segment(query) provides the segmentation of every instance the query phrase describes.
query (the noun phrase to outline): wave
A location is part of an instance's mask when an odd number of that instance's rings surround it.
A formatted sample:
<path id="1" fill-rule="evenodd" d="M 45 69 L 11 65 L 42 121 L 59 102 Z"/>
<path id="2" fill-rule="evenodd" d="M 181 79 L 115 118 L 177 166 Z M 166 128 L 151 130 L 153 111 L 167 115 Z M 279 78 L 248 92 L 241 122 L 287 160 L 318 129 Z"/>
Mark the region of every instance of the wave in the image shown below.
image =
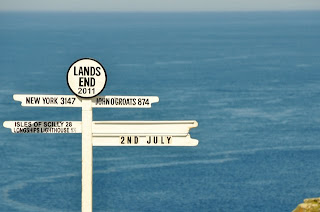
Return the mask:
<path id="1" fill-rule="evenodd" d="M 178 161 L 165 163 L 147 164 L 135 164 L 126 166 L 122 166 L 115 168 L 111 168 L 104 170 L 102 170 L 94 171 L 94 174 L 106 174 L 110 173 L 126 171 L 128 170 L 143 169 L 158 168 L 176 166 L 186 165 L 197 164 L 218 164 L 233 161 L 238 159 L 236 158 L 227 158 L 223 159 L 219 159 L 205 160 L 200 160 L 182 161 Z"/>
<path id="2" fill-rule="evenodd" d="M 142 66 L 145 64 L 138 64 L 133 63 L 129 64 L 116 64 L 116 66 Z"/>
<path id="3" fill-rule="evenodd" d="M 309 64 L 296 64 L 296 67 L 303 68 L 310 67 L 313 65 Z"/>
<path id="4" fill-rule="evenodd" d="M 177 65 L 184 64 L 190 64 L 194 63 L 192 61 L 180 60 L 177 60 L 173 61 L 163 61 L 155 62 L 155 65 L 162 65 L 177 64 Z"/>
<path id="5" fill-rule="evenodd" d="M 30 184 L 38 183 L 37 184 L 43 183 L 54 182 L 56 179 L 80 176 L 80 173 L 68 173 L 63 175 L 55 175 L 46 177 L 42 177 L 29 180 L 22 181 L 18 181 L 8 185 L 4 186 L 1 190 L 1 198 L 4 203 L 5 204 L 10 207 L 18 210 L 27 211 L 34 212 L 32 211 L 52 212 L 56 211 L 56 210 L 23 203 L 10 198 L 10 192 L 14 190 L 21 190 Z M 105 174 L 117 172 L 120 172 L 137 169 L 145 169 L 166 167 L 175 166 L 187 165 L 194 164 L 218 164 L 233 161 L 238 159 L 234 158 L 227 158 L 225 159 L 199 160 L 184 161 L 170 162 L 166 163 L 146 164 L 139 164 L 109 168 L 105 170 L 98 170 L 93 172 L 93 174 Z"/>
<path id="6" fill-rule="evenodd" d="M 239 117 L 258 118 L 262 118 L 271 120 L 275 121 L 283 119 L 287 117 L 291 117 L 297 111 L 294 109 L 287 109 L 282 111 L 276 112 L 268 112 L 262 111 L 258 109 L 254 108 L 226 108 L 225 111 L 231 113 L 232 116 L 235 117 Z"/>
<path id="7" fill-rule="evenodd" d="M 185 155 L 177 154 L 174 154 L 170 155 L 141 155 L 133 156 L 131 157 L 137 159 L 140 158 L 173 158 L 182 157 Z M 127 160 L 125 161 L 129 160 L 129 157 L 113 157 L 109 158 L 94 158 L 93 161 L 118 161 Z"/>
<path id="8" fill-rule="evenodd" d="M 11 191 L 16 190 L 14 191 L 21 190 L 30 184 L 38 183 L 44 183 L 53 182 L 58 179 L 65 178 L 74 177 L 78 177 L 82 174 L 79 172 L 75 173 L 68 173 L 60 175 L 54 175 L 45 177 L 41 177 L 27 180 L 22 180 L 6 185 L 1 188 L 0 198 L 2 201 L 2 203 L 14 209 L 24 211 L 28 211 L 32 212 L 35 211 L 52 212 L 57 210 L 40 207 L 20 202 L 13 199 L 10 196 Z M 119 166 L 101 170 L 97 170 L 92 173 L 94 174 L 106 174 L 118 172 L 125 172 L 129 170 L 148 169 L 167 167 L 188 165 L 199 164 L 219 164 L 236 161 L 240 159 L 236 157 L 226 157 L 228 158 L 216 159 L 195 160 L 181 161 L 175 161 L 163 163 L 143 164 L 135 164 Z M 300 146 L 289 146 L 267 147 L 237 150 L 231 150 L 219 152 L 209 153 L 202 155 L 207 157 L 210 156 L 226 156 L 242 154 L 255 154 L 261 151 L 276 151 L 299 150 L 320 150 L 320 145 L 312 145 L 304 146 L 306 145 Z M 123 160 L 128 160 L 128 157 L 115 157 L 113 158 L 100 158 L 94 160 L 96 161 Z M 151 157 L 164 157 L 164 155 L 142 155 L 134 158 Z M 272 184 L 271 181 L 264 182 L 256 181 L 258 182 L 253 181 L 248 183 L 257 184 Z M 184 154 L 176 154 L 171 156 L 173 157 L 186 157 L 190 155 Z M 167 157 L 170 157 L 168 154 Z"/>
<path id="9" fill-rule="evenodd" d="M 214 61 L 229 60 L 244 60 L 249 58 L 251 56 L 249 55 L 238 55 L 240 56 L 235 56 L 223 57 L 209 58 L 202 60 L 205 61 Z"/>
<path id="10" fill-rule="evenodd" d="M 208 156 L 216 156 L 225 155 L 242 154 L 254 154 L 261 151 L 279 151 L 298 150 L 303 150 L 307 151 L 314 150 L 318 150 L 320 149 L 320 145 L 310 145 L 306 146 L 304 145 L 302 146 L 287 146 L 269 147 L 255 148 L 251 149 L 237 150 L 223 151 L 221 152 L 209 153 Z"/>
<path id="11" fill-rule="evenodd" d="M 54 212 L 57 210 L 51 210 L 46 208 L 28 204 L 17 201 L 10 198 L 10 192 L 13 190 L 21 190 L 29 184 L 37 183 L 54 182 L 55 180 L 56 179 L 70 177 L 78 176 L 80 174 L 73 173 L 69 173 L 64 175 L 59 175 L 44 177 L 32 179 L 30 180 L 20 181 L 4 186 L 1 190 L 1 199 L 5 205 L 17 210 L 22 211 L 35 212 L 33 211 L 50 212 Z"/>

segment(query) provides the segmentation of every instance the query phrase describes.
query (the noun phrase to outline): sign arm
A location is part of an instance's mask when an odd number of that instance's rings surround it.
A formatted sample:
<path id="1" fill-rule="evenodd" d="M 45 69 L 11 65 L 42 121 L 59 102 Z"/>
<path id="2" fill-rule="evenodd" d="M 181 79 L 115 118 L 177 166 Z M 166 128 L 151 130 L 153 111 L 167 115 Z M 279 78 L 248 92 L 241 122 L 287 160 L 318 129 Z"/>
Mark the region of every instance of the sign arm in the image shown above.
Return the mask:
<path id="1" fill-rule="evenodd" d="M 22 106 L 23 106 L 22 102 L 23 104 L 23 96 L 18 94 L 14 94 L 13 97 L 14 100 L 16 101 L 20 101 Z"/>

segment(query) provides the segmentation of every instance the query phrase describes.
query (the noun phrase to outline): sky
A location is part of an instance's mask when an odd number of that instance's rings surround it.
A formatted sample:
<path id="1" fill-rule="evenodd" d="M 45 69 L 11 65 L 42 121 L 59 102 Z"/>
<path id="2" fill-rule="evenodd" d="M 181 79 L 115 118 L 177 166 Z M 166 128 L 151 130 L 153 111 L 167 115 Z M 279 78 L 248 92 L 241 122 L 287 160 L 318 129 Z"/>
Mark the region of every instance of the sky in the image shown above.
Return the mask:
<path id="1" fill-rule="evenodd" d="M 129 11 L 141 11 L 145 12 L 162 11 L 168 12 L 173 11 L 253 11 L 275 11 L 290 10 L 288 11 L 297 10 L 320 10 L 320 0 L 0 0 L 0 11 L 68 11 L 72 12 L 85 11 L 95 11 L 99 12 L 110 11 L 118 11 L 122 12 Z"/>

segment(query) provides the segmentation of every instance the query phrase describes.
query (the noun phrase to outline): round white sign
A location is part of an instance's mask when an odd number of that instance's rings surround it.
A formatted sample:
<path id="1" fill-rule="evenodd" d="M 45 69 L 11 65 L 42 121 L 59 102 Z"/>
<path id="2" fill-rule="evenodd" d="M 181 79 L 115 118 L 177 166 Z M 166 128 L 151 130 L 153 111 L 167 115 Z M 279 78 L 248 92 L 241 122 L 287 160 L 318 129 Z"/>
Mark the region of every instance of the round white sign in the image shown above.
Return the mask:
<path id="1" fill-rule="evenodd" d="M 83 58 L 74 62 L 70 67 L 67 74 L 67 79 L 68 85 L 71 91 L 76 95 L 83 98 L 91 98 L 96 96 L 100 94 L 103 90 L 106 84 L 107 80 L 107 75 L 105 70 L 103 66 L 97 61 L 93 59 L 87 58 Z"/>

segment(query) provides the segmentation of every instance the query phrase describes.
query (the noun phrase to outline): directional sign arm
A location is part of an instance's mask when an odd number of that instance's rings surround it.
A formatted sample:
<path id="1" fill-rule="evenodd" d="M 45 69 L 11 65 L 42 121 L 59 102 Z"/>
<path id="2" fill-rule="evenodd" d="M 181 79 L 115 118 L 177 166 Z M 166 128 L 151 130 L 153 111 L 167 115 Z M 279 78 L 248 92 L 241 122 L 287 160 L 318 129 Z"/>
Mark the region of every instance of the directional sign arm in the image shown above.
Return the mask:
<path id="1" fill-rule="evenodd" d="M 93 121 L 93 135 L 100 134 L 115 134 L 119 135 L 126 134 L 135 134 L 146 135 L 151 134 L 162 135 L 160 134 L 167 135 L 182 135 L 186 136 L 191 128 L 194 128 L 198 126 L 198 122 L 194 120 L 188 121 Z"/>
<path id="2" fill-rule="evenodd" d="M 46 95 L 26 94 L 16 94 L 12 96 L 15 101 L 20 101 L 22 106 L 37 107 L 82 107 L 82 103 L 80 98 L 75 96 L 76 95 Z"/>
<path id="3" fill-rule="evenodd" d="M 81 133 L 81 122 L 79 121 L 5 121 L 3 124 L 4 127 L 11 129 L 12 133 Z"/>
<path id="4" fill-rule="evenodd" d="M 189 134 L 186 136 L 175 136 L 167 135 L 169 136 L 161 135 L 145 135 L 147 136 L 139 135 L 125 135 L 115 136 L 117 135 L 104 136 L 94 135 L 92 142 L 93 142 L 93 146 L 197 146 L 198 144 L 198 140 L 194 139 L 191 138 Z"/>
<path id="5" fill-rule="evenodd" d="M 195 146 L 198 144 L 198 140 L 191 138 L 189 134 L 190 128 L 198 127 L 198 123 L 195 121 L 102 121 L 98 122 L 93 122 L 93 146 Z"/>
<path id="6" fill-rule="evenodd" d="M 151 108 L 152 103 L 156 103 L 159 102 L 159 97 L 155 96 L 99 96 L 92 99 L 92 107 L 99 108 L 147 108 Z"/>

